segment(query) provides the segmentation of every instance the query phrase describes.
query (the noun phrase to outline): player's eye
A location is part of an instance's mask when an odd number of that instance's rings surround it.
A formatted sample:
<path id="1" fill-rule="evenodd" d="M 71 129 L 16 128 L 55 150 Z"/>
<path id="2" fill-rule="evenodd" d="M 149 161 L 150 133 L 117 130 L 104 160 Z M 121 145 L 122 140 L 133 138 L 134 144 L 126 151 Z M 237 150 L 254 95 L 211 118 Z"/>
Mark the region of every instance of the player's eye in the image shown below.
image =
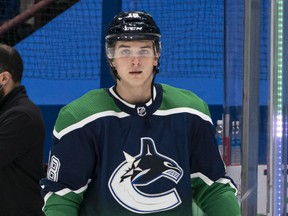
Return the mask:
<path id="1" fill-rule="evenodd" d="M 149 56 L 150 55 L 150 51 L 147 49 L 143 49 L 139 51 L 139 56 Z"/>
<path id="2" fill-rule="evenodd" d="M 131 55 L 131 51 L 128 49 L 123 49 L 120 51 L 120 55 L 124 57 L 130 56 Z"/>

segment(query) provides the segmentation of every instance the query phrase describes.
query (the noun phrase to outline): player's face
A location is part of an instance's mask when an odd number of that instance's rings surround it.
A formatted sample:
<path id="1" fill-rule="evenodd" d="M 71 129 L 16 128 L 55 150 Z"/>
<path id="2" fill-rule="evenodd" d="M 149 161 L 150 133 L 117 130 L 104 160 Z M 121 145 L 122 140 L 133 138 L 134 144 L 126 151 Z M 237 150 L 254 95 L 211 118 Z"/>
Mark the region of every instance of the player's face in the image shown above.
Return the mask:
<path id="1" fill-rule="evenodd" d="M 121 83 L 121 85 L 130 86 L 152 85 L 151 84 L 154 76 L 153 72 L 154 66 L 157 66 L 158 58 L 155 53 L 153 43 L 152 41 L 117 41 L 115 45 L 114 57 L 112 63 L 117 71 L 119 78 L 120 76 L 120 81 L 117 79 L 117 85 Z"/>

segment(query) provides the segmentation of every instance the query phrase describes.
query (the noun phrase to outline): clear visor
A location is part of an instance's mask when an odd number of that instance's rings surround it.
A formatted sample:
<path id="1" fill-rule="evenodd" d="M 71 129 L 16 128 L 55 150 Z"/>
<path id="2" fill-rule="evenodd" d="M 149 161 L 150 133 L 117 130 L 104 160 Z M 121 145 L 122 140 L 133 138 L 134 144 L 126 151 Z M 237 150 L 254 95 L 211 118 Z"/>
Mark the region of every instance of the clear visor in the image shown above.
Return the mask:
<path id="1" fill-rule="evenodd" d="M 115 47 L 106 47 L 106 50 L 107 56 L 109 59 L 122 58 L 135 58 L 133 57 L 142 58 L 150 58 L 157 57 L 156 50 L 155 52 L 154 47 L 150 46 L 138 47 L 133 47 L 122 45 L 123 46 Z"/>

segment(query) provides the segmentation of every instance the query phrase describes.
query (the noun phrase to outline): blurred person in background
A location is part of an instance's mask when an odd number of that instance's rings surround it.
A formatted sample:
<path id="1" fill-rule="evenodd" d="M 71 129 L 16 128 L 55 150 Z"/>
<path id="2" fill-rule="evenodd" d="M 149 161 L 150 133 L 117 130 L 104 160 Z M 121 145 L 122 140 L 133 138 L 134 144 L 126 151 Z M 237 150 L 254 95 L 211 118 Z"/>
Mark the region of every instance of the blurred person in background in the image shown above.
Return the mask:
<path id="1" fill-rule="evenodd" d="M 44 154 L 45 126 L 40 109 L 28 98 L 25 87 L 21 83 L 23 68 L 23 61 L 18 51 L 14 48 L 4 44 L 0 44 L 0 201 L 0 216 L 42 216 L 43 199 L 41 197 L 39 181 L 45 174 L 43 158 Z"/>

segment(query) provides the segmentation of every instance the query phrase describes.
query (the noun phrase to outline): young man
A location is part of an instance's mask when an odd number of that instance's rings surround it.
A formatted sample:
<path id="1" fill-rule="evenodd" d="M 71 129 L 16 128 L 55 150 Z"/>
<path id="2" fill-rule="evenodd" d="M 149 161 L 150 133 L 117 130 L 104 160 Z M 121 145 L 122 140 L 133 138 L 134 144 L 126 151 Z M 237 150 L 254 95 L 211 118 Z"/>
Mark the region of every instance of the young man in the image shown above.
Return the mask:
<path id="1" fill-rule="evenodd" d="M 0 44 L 0 200 L 0 216 L 39 216 L 44 215 L 42 211 L 43 203 L 39 182 L 45 175 L 43 163 L 43 153 L 45 134 L 44 122 L 40 110 L 28 97 L 26 93 L 25 87 L 20 84 L 22 79 L 23 67 L 22 59 L 17 50 L 7 45 Z"/>
<path id="2" fill-rule="evenodd" d="M 225 177 L 225 166 L 222 160 L 215 142 L 215 130 L 212 123 L 207 105 L 194 94 L 186 90 L 176 88 L 163 84 L 154 84 L 154 78 L 158 70 L 161 48 L 160 31 L 151 16 L 144 12 L 132 11 L 118 14 L 112 22 L 106 37 L 106 53 L 116 85 L 108 89 L 92 90 L 80 98 L 64 107 L 60 112 L 53 131 L 54 143 L 51 152 L 47 178 L 42 180 L 43 194 L 45 201 L 44 210 L 46 215 L 51 216 L 73 215 L 102 216 L 120 215 L 124 216 L 144 214 L 172 216 L 187 216 L 192 215 L 192 199 L 210 216 L 240 216 L 240 209 L 235 196 L 236 189 L 230 179 Z"/>

